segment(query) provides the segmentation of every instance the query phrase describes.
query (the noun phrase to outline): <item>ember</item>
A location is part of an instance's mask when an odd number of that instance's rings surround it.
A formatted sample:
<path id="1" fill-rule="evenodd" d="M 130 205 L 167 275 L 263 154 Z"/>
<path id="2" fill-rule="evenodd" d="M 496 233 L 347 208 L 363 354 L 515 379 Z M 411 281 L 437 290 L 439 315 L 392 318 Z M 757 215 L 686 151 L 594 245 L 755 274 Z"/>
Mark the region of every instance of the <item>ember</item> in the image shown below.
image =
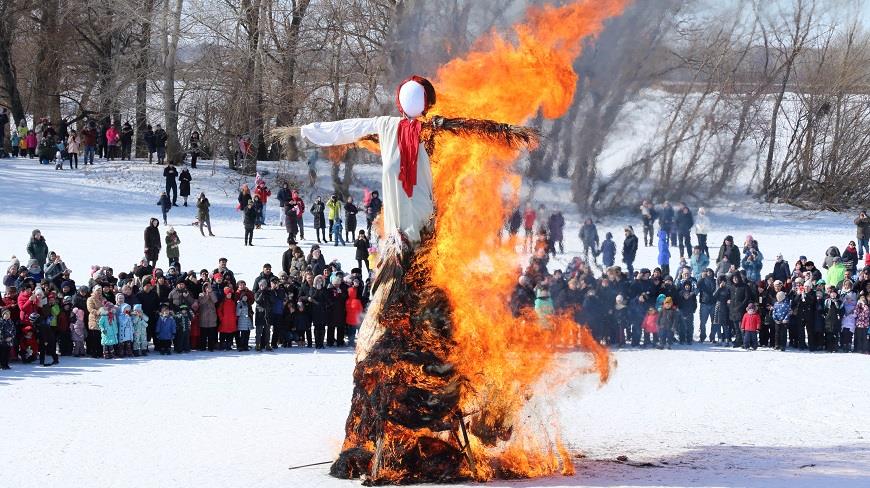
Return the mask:
<path id="1" fill-rule="evenodd" d="M 542 385 L 556 373 L 565 379 L 594 370 L 606 382 L 610 366 L 607 352 L 569 317 L 552 317 L 544 324 L 531 313 L 514 319 L 507 305 L 518 259 L 513 242 L 499 242 L 496 236 L 509 211 L 516 204 L 520 178 L 511 169 L 520 149 L 482 137 L 469 137 L 448 130 L 437 132 L 432 158 L 436 212 L 434 235 L 424 236 L 416 252 L 381 255 L 377 280 L 392 282 L 389 297 L 371 305 L 376 314 L 365 319 L 370 341 L 360 340 L 354 377 L 354 389 L 342 453 L 329 472 L 335 477 L 363 479 L 368 485 L 532 477 L 574 472 L 570 457 L 557 432 L 526 423 L 524 408 L 532 397 L 548 393 Z M 519 125 L 540 111 L 549 118 L 561 116 L 570 105 L 577 77 L 572 68 L 583 39 L 601 32 L 603 20 L 622 12 L 628 0 L 583 1 L 530 11 L 526 23 L 515 26 L 516 45 L 493 33 L 483 47 L 442 67 L 437 75 L 438 101 L 428 115 L 452 118 L 475 117 Z M 558 353 L 576 347 L 589 351 L 594 359 L 592 368 L 583 371 L 555 369 Z M 500 200 L 506 182 L 513 191 L 511 198 Z"/>

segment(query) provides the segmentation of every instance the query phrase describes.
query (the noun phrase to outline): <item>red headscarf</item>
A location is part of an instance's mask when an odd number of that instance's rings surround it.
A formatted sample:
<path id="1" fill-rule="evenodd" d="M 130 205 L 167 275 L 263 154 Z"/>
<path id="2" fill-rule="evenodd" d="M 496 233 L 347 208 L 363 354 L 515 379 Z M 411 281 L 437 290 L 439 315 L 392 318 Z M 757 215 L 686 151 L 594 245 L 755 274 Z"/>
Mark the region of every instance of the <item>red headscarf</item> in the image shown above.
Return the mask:
<path id="1" fill-rule="evenodd" d="M 399 179 L 405 192 L 409 198 L 413 196 L 413 189 L 416 184 L 417 174 L 417 162 L 422 124 L 420 120 L 407 117 L 401 105 L 399 98 L 399 93 L 403 85 L 411 81 L 418 83 L 423 86 L 425 96 L 424 109 L 422 115 L 435 103 L 434 89 L 430 82 L 424 78 L 415 75 L 405 80 L 398 85 L 396 92 L 396 104 L 403 117 L 399 124 L 398 131 L 398 142 L 400 154 L 400 164 Z"/>

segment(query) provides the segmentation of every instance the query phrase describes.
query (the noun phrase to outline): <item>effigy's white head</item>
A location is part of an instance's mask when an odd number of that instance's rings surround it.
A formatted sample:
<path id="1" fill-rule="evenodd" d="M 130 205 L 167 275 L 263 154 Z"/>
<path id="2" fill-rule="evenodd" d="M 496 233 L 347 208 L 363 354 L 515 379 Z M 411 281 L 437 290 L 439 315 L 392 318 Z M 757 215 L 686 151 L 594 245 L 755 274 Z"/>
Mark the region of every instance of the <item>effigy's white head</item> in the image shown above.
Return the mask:
<path id="1" fill-rule="evenodd" d="M 411 79 L 400 86 L 398 97 L 401 111 L 409 118 L 416 118 L 423 114 L 426 107 L 426 100 L 424 87 L 419 83 Z"/>
<path id="2" fill-rule="evenodd" d="M 429 80 L 415 75 L 405 80 L 397 87 L 396 96 L 396 101 L 397 107 L 402 115 L 410 119 L 413 119 L 425 115 L 428 110 L 435 104 L 436 97 L 434 88 Z"/>

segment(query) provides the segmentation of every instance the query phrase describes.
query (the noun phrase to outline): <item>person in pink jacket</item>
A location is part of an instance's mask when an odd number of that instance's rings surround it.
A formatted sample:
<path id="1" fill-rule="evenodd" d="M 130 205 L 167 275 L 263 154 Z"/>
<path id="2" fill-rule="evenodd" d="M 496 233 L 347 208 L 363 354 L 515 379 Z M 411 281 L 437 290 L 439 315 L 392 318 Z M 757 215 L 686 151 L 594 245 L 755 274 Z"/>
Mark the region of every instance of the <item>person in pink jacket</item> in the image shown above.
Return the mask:
<path id="1" fill-rule="evenodd" d="M 120 134 L 114 125 L 110 125 L 106 132 L 106 140 L 108 148 L 108 160 L 112 161 L 114 159 L 119 142 L 120 138 Z"/>
<path id="2" fill-rule="evenodd" d="M 31 130 L 27 133 L 26 139 L 28 158 L 34 158 L 37 145 L 37 137 L 35 131 Z"/>

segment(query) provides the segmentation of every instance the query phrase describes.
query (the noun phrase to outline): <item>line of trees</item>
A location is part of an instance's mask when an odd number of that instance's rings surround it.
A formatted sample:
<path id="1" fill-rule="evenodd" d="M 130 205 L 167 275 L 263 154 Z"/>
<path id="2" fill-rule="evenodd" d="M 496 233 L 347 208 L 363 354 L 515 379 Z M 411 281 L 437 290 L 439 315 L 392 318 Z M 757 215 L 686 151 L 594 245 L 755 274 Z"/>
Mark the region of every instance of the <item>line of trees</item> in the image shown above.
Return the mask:
<path id="1" fill-rule="evenodd" d="M 599 37 L 588 41 L 575 65 L 579 76 L 575 100 L 565 117 L 549 122 L 540 117 L 528 122 L 541 127 L 545 142 L 521 167 L 530 183 L 560 177 L 570 179 L 574 204 L 582 211 L 597 213 L 633 206 L 641 198 L 705 200 L 739 188 L 768 201 L 784 201 L 804 207 L 831 208 L 870 203 L 861 169 L 870 151 L 870 37 L 859 19 L 864 0 L 740 0 L 721 4 L 697 0 L 634 1 L 625 14 L 608 22 Z M 131 122 L 137 130 L 137 151 L 141 156 L 144 126 L 161 122 L 169 135 L 168 155 L 179 160 L 192 130 L 201 132 L 200 148 L 211 156 L 226 158 L 243 174 L 254 174 L 258 161 L 299 156 L 297 148 L 279 148 L 264 136 L 274 126 L 392 112 L 392 86 L 412 72 L 432 76 L 439 65 L 466 52 L 480 35 L 518 21 L 525 9 L 544 0 L 218 0 L 5 0 L 0 1 L 0 104 L 8 107 L 14 121 L 46 117 L 78 122 L 86 117 Z M 337 189 L 349 186 L 360 151 L 340 151 L 345 166 L 332 172 Z M 643 141 L 617 161 L 611 153 L 628 139 Z M 250 138 L 253 150 L 236 161 L 239 136 Z"/>

